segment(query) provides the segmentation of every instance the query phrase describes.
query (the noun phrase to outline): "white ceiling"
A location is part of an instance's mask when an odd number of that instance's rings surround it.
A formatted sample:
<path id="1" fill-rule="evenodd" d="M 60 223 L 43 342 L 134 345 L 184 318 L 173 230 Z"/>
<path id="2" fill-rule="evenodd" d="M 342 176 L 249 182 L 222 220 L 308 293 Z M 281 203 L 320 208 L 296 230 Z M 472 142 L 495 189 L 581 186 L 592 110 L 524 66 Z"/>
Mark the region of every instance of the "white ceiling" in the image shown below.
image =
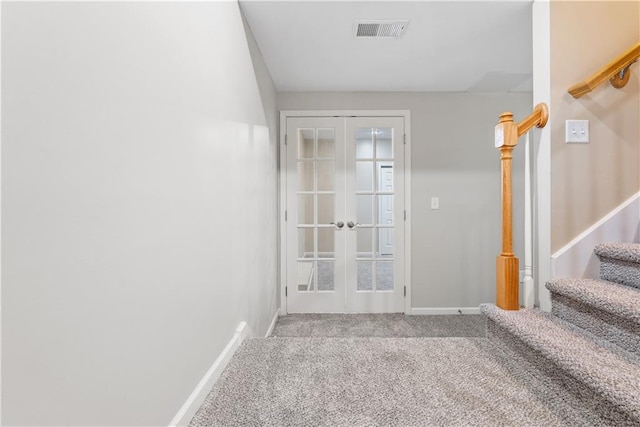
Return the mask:
<path id="1" fill-rule="evenodd" d="M 278 91 L 413 91 L 500 92 L 532 90 L 532 0 L 484 1 L 298 1 L 240 0 L 240 5 L 259 46 Z M 409 19 L 409 24 L 401 39 L 354 39 L 354 20 Z"/>

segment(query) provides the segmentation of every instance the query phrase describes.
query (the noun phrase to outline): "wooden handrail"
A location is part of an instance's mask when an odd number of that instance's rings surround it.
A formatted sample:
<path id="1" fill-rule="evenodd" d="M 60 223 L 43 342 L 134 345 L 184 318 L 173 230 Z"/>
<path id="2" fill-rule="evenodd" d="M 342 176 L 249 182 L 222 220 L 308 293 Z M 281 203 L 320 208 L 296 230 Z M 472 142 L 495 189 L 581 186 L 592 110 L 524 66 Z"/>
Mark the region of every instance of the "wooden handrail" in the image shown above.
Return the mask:
<path id="1" fill-rule="evenodd" d="M 630 72 L 629 67 L 640 58 L 640 41 L 599 70 L 590 77 L 585 80 L 570 87 L 568 91 L 574 98 L 578 98 L 594 89 L 607 80 L 616 88 L 621 88 L 625 86 L 629 79 Z"/>
<path id="2" fill-rule="evenodd" d="M 548 120 L 548 106 L 542 103 L 537 105 L 532 113 L 519 124 L 514 123 L 512 112 L 506 112 L 500 115 L 499 121 L 495 129 L 496 140 L 495 144 L 501 154 L 501 194 L 502 216 L 502 250 L 496 261 L 496 306 L 506 310 L 519 310 L 519 260 L 513 253 L 513 231 L 512 220 L 513 216 L 512 199 L 512 152 L 518 142 L 518 138 L 534 126 L 541 128 L 545 126 Z"/>
<path id="3" fill-rule="evenodd" d="M 543 128 L 546 124 L 548 122 L 549 112 L 547 105 L 543 103 L 539 103 L 534 109 L 533 112 L 518 124 L 518 138 L 535 126 L 539 128 Z"/>

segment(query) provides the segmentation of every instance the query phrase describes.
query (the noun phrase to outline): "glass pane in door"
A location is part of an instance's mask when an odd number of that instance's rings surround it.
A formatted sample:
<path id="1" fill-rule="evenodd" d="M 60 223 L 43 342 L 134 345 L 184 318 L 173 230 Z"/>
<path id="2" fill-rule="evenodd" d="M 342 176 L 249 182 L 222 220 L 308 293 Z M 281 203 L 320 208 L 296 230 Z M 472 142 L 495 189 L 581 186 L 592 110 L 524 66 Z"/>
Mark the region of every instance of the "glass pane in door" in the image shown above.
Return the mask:
<path id="1" fill-rule="evenodd" d="M 300 292 L 307 292 L 314 291 L 314 261 L 298 261 L 298 273 L 297 290 Z"/>
<path id="2" fill-rule="evenodd" d="M 335 156 L 335 129 L 318 129 L 318 159 L 333 159 Z"/>
<path id="3" fill-rule="evenodd" d="M 356 135 L 356 159 L 373 159 L 373 137 L 371 129 L 366 128 L 362 128 L 357 130 Z"/>
<path id="4" fill-rule="evenodd" d="M 335 178 L 334 161 L 320 161 L 316 163 L 317 165 L 317 191 L 333 191 L 335 187 Z"/>
<path id="5" fill-rule="evenodd" d="M 363 195 L 356 195 L 356 208 L 357 222 L 363 225 L 373 225 L 373 211 L 374 213 L 373 204 L 374 196 L 369 194 L 365 194 Z"/>
<path id="6" fill-rule="evenodd" d="M 393 228 L 378 228 L 377 230 L 378 234 L 377 239 L 378 245 L 377 258 L 382 258 L 386 259 L 393 258 L 394 253 L 393 246 Z"/>
<path id="7" fill-rule="evenodd" d="M 310 192 L 314 190 L 314 161 L 299 161 L 298 164 L 298 191 L 303 191 Z"/>
<path id="8" fill-rule="evenodd" d="M 393 224 L 393 195 L 389 194 L 380 194 L 376 196 L 377 202 L 377 211 L 378 212 L 377 219 L 377 225 L 385 225 L 389 226 Z"/>
<path id="9" fill-rule="evenodd" d="M 394 280 L 393 275 L 393 262 L 376 262 L 376 290 L 381 291 L 388 291 L 393 290 L 394 286 L 393 285 Z"/>
<path id="10" fill-rule="evenodd" d="M 366 259 L 373 258 L 373 229 L 369 227 L 361 227 L 356 230 L 357 235 L 356 238 L 356 258 Z"/>
<path id="11" fill-rule="evenodd" d="M 382 138 L 376 139 L 376 158 L 381 159 L 393 159 L 393 146 L 391 137 L 390 133 L 390 129 L 380 129 L 381 133 L 383 133 Z"/>
<path id="12" fill-rule="evenodd" d="M 298 227 L 298 258 L 303 258 L 307 260 L 314 258 L 315 238 L 314 233 L 314 228 L 310 227 Z"/>
<path id="13" fill-rule="evenodd" d="M 298 159 L 309 159 L 314 157 L 314 140 L 315 134 L 314 129 L 298 129 Z"/>
<path id="14" fill-rule="evenodd" d="M 317 228 L 318 238 L 318 250 L 316 254 L 316 258 L 320 258 L 333 259 L 335 256 L 335 249 L 334 251 L 335 243 L 335 227 L 330 227 L 328 228 Z"/>
<path id="15" fill-rule="evenodd" d="M 374 165 L 373 161 L 356 161 L 356 191 L 361 192 L 369 192 L 373 191 Z"/>
<path id="16" fill-rule="evenodd" d="M 356 261 L 356 289 L 359 291 L 369 291 L 373 290 L 373 261 Z"/>
<path id="17" fill-rule="evenodd" d="M 298 216 L 298 224 L 303 225 L 314 225 L 314 196 L 305 194 L 305 195 L 297 195 L 298 201 L 298 210 L 297 212 Z"/>
<path id="18" fill-rule="evenodd" d="M 377 184 L 377 190 L 381 192 L 393 192 L 393 162 L 386 161 L 380 162 L 380 161 L 376 163 L 376 170 L 378 175 Z"/>
<path id="19" fill-rule="evenodd" d="M 298 129 L 297 153 L 298 243 L 298 282 L 297 291 L 302 292 L 330 292 L 335 290 L 335 238 L 336 228 L 332 223 L 336 222 L 335 165 L 335 129 L 329 128 Z"/>
<path id="20" fill-rule="evenodd" d="M 318 291 L 334 291 L 335 277 L 335 261 L 317 261 L 318 269 Z"/>
<path id="21" fill-rule="evenodd" d="M 318 224 L 325 225 L 331 224 L 335 218 L 335 194 L 317 194 L 318 206 L 319 207 L 317 212 L 318 216 Z"/>
<path id="22" fill-rule="evenodd" d="M 307 292 L 314 291 L 315 287 L 315 264 L 313 254 L 315 243 L 314 229 L 310 227 L 299 228 L 298 229 L 298 278 L 297 287 L 298 291 Z"/>

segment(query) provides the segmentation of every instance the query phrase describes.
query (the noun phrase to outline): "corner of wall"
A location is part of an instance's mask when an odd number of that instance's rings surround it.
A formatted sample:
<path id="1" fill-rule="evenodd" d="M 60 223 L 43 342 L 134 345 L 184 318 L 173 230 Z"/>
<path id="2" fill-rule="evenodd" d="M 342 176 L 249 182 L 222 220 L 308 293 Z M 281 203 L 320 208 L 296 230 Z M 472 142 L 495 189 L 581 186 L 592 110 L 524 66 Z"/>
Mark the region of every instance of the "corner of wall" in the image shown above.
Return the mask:
<path id="1" fill-rule="evenodd" d="M 600 243 L 611 242 L 637 242 L 640 219 L 640 193 L 637 193 L 586 230 L 558 251 L 552 255 L 552 277 L 557 278 L 564 277 L 597 278 L 599 274 L 599 261 L 593 252 L 594 246 Z"/>

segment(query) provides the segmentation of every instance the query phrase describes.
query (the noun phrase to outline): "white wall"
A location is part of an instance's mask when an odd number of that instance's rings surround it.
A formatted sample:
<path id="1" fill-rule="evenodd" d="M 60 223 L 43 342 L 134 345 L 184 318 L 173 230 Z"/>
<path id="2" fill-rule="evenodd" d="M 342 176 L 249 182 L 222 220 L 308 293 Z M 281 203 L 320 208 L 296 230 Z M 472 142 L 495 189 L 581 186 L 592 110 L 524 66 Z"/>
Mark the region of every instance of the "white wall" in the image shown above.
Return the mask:
<path id="1" fill-rule="evenodd" d="M 277 242 L 276 188 L 275 91 L 253 44 L 257 76 L 236 2 L 157 3 L 135 2 L 3 3 L 2 8 L 2 360 L 3 425 L 167 425 L 232 336 L 238 323 L 246 320 L 255 334 L 265 334 L 276 308 Z"/>
<path id="2" fill-rule="evenodd" d="M 495 302 L 495 258 L 500 252 L 500 168 L 499 153 L 494 147 L 494 127 L 501 112 L 513 111 L 517 120 L 521 120 L 532 111 L 532 93 L 489 94 L 455 93 L 278 93 L 278 109 L 283 110 L 363 109 L 411 109 L 412 162 L 412 308 L 477 307 L 481 302 Z M 514 221 L 516 230 L 523 230 L 522 210 L 523 184 L 522 166 L 524 155 L 522 147 L 515 151 L 515 170 Z M 522 258 L 522 234 L 516 233 L 514 240 L 517 255 Z M 440 197 L 440 210 L 430 210 L 430 197 Z"/>

